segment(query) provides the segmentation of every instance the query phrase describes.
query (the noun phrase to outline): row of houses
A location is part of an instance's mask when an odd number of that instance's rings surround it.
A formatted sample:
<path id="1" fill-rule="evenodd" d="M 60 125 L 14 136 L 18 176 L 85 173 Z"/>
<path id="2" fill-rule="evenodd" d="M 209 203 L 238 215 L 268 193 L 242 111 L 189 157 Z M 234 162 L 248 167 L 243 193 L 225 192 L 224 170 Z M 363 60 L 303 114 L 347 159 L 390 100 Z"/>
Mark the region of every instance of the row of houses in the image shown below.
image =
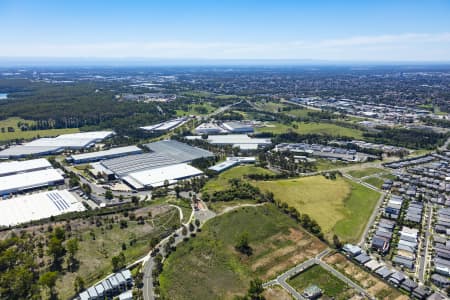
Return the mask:
<path id="1" fill-rule="evenodd" d="M 412 298 L 417 299 L 426 299 L 430 296 L 431 292 L 429 290 L 422 287 L 419 287 L 417 283 L 409 278 L 403 273 L 394 269 L 389 268 L 388 266 L 383 263 L 373 259 L 359 247 L 351 244 L 344 245 L 342 250 L 346 253 L 347 256 L 375 274 L 382 279 L 388 282 L 395 287 L 399 288 L 405 291 L 410 294 Z"/>
<path id="2" fill-rule="evenodd" d="M 88 288 L 84 291 L 79 294 L 78 300 L 96 300 L 111 299 L 116 296 L 125 292 L 126 292 L 132 287 L 133 283 L 131 272 L 127 269 L 125 269 L 112 275 L 95 285 Z M 127 296 L 130 293 L 126 293 Z"/>
<path id="3" fill-rule="evenodd" d="M 436 158 L 430 155 L 425 155 L 427 156 L 418 157 L 407 159 L 397 161 L 389 163 L 384 164 L 384 166 L 395 169 L 408 167 L 410 166 L 427 163 L 432 161 Z"/>
<path id="4" fill-rule="evenodd" d="M 375 233 L 372 238 L 371 248 L 382 254 L 386 254 L 389 250 L 392 237 L 396 222 L 392 220 L 381 218 L 377 225 Z"/>
<path id="5" fill-rule="evenodd" d="M 392 260 L 395 264 L 401 265 L 413 272 L 415 266 L 416 256 L 417 251 L 418 247 L 418 240 L 419 232 L 417 229 L 411 228 L 404 226 L 399 233 L 399 240 L 397 244 L 396 254 L 394 256 Z"/>
<path id="6" fill-rule="evenodd" d="M 446 288 L 450 286 L 450 240 L 446 238 L 450 233 L 450 208 L 442 208 L 437 211 L 436 217 L 435 230 L 433 249 L 434 249 L 433 256 L 434 273 L 431 277 L 432 282 L 437 286 L 442 288 Z"/>
<path id="7" fill-rule="evenodd" d="M 421 222 L 423 213 L 423 203 L 421 202 L 415 201 L 411 201 L 408 206 L 404 220 L 410 222 L 418 224 Z"/>

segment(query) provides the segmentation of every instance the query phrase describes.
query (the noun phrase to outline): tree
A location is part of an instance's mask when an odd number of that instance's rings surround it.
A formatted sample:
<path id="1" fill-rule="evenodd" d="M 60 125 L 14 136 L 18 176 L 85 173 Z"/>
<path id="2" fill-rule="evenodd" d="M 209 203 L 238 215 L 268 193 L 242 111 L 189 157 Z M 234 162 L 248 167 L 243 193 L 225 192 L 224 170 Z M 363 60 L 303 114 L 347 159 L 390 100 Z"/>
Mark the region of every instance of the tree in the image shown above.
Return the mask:
<path id="1" fill-rule="evenodd" d="M 82 189 L 86 195 L 90 196 L 92 192 L 92 189 L 90 185 L 86 183 L 85 182 L 82 186 Z"/>
<path id="2" fill-rule="evenodd" d="M 74 282 L 74 287 L 75 293 L 78 293 L 85 289 L 84 285 L 85 285 L 84 281 L 82 277 L 78 275 L 75 279 Z"/>
<path id="3" fill-rule="evenodd" d="M 39 280 L 39 284 L 48 288 L 49 289 L 51 294 L 54 294 L 54 289 L 56 282 L 58 274 L 58 272 L 46 272 L 40 276 Z"/>
<path id="4" fill-rule="evenodd" d="M 122 202 L 124 201 L 124 197 L 121 193 L 121 195 L 119 195 L 119 201 Z"/>
<path id="5" fill-rule="evenodd" d="M 123 252 L 120 252 L 120 254 L 116 256 L 112 257 L 111 261 L 112 263 L 114 273 L 115 272 L 119 270 L 125 266 L 126 260 L 125 256 Z"/>
<path id="6" fill-rule="evenodd" d="M 78 243 L 78 239 L 76 238 L 71 238 L 66 242 L 66 246 L 68 254 L 69 254 L 68 263 L 69 270 L 73 269 L 72 268 L 72 267 L 76 261 L 75 258 L 76 252 L 77 252 L 79 248 Z"/>
<path id="7" fill-rule="evenodd" d="M 333 243 L 336 249 L 340 249 L 342 246 L 342 244 L 339 238 L 335 233 L 333 236 Z"/>
<path id="8" fill-rule="evenodd" d="M 248 296 L 253 300 L 260 300 L 264 299 L 264 297 L 260 295 L 263 293 L 264 289 L 262 283 L 262 279 L 261 281 L 258 277 L 257 279 L 253 280 L 250 282 L 250 286 L 248 292 Z"/>
<path id="9" fill-rule="evenodd" d="M 65 253 L 65 249 L 62 244 L 62 240 L 58 239 L 56 236 L 52 236 L 49 241 L 48 245 L 47 254 L 53 257 L 53 262 L 54 264 L 58 264 L 61 258 L 64 254 Z"/>
<path id="10" fill-rule="evenodd" d="M 249 236 L 248 232 L 244 231 L 238 237 L 236 241 L 235 248 L 240 252 L 249 256 L 252 254 L 252 249 L 249 244 Z"/>
<path id="11" fill-rule="evenodd" d="M 131 199 L 133 204 L 137 206 L 139 205 L 139 198 L 137 196 L 133 195 Z"/>
<path id="12" fill-rule="evenodd" d="M 113 198 L 114 197 L 112 192 L 110 191 L 112 190 L 106 190 L 105 193 L 105 198 L 109 200 L 112 200 Z"/>

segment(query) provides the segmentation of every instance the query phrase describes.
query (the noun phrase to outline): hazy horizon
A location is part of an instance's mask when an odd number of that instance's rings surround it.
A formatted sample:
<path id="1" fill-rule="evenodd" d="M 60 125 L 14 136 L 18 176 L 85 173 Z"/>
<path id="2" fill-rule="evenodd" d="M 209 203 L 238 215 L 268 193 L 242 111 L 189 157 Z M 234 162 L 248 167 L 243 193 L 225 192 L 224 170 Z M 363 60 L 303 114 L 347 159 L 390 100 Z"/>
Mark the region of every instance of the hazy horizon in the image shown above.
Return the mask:
<path id="1" fill-rule="evenodd" d="M 188 1 L 175 0 L 165 1 L 135 1 L 131 3 L 108 1 L 59 1 L 51 0 L 33 1 L 29 0 L 19 1 L 6 0 L 0 2 L 0 10 L 2 45 L 0 49 L 0 57 L 19 60 L 34 59 L 55 59 L 174 60 L 239 60 L 243 61 L 262 60 L 302 60 L 307 61 L 380 63 L 412 63 L 416 62 L 437 63 L 450 61 L 450 2 L 437 0 L 423 1 L 380 0 L 371 2 L 351 0 L 343 2 L 325 0 L 306 2 L 288 0 L 280 1 L 231 1 L 216 3 L 204 0 Z"/>

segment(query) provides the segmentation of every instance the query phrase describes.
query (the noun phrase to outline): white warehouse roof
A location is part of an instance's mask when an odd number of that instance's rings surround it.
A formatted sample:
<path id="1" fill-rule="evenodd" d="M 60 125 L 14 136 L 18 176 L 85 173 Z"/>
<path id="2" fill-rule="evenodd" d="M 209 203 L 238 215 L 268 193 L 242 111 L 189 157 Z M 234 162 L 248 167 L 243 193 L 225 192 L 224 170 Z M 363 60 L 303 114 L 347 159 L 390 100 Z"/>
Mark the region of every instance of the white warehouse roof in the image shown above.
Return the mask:
<path id="1" fill-rule="evenodd" d="M 136 146 L 125 146 L 127 147 L 122 147 L 114 148 L 102 151 L 92 152 L 80 154 L 71 155 L 71 159 L 76 162 L 79 161 L 93 161 L 115 157 L 121 156 L 122 155 L 133 154 L 137 154 L 143 152 L 141 151 L 143 150 Z"/>
<path id="2" fill-rule="evenodd" d="M 5 226 L 15 225 L 28 222 L 33 220 L 37 220 L 70 212 L 79 211 L 84 211 L 85 207 L 67 190 L 56 191 L 51 191 L 16 197 L 11 199 L 0 201 L 0 225 Z"/>
<path id="3" fill-rule="evenodd" d="M 158 168 L 131 173 L 127 176 L 123 178 L 123 180 L 134 186 L 133 182 L 142 186 L 135 186 L 135 188 L 150 187 L 158 187 L 164 185 L 164 181 L 168 180 L 170 184 L 179 180 L 200 175 L 204 173 L 203 172 L 187 164 L 175 164 Z"/>
<path id="4" fill-rule="evenodd" d="M 13 175 L 0 177 L 0 195 L 2 195 L 35 188 L 42 187 L 54 184 L 56 182 L 63 181 L 64 179 L 62 175 L 55 169 L 45 169 L 31 172 L 15 174 Z"/>
<path id="5" fill-rule="evenodd" d="M 50 163 L 45 159 L 41 158 L 42 159 L 36 159 L 21 161 L 15 161 L 0 163 L 0 176 L 4 176 L 22 172 L 37 170 L 42 169 L 50 168 L 52 167 Z"/>
<path id="6" fill-rule="evenodd" d="M 228 135 L 209 135 L 207 141 L 212 144 L 223 145 L 232 145 L 237 147 L 241 147 L 243 149 L 257 149 L 258 145 L 264 146 L 265 145 L 269 145 L 272 143 L 270 139 L 262 138 L 252 138 L 245 134 L 230 134 Z M 191 140 L 196 139 L 201 139 L 201 136 L 187 136 L 186 138 Z"/>
<path id="7" fill-rule="evenodd" d="M 79 149 L 88 147 L 109 137 L 115 134 L 113 131 L 93 131 L 91 132 L 85 132 L 61 135 L 55 138 L 41 138 L 22 145 L 13 146 L 0 152 L 0 158 L 21 157 L 32 155 L 46 155 L 60 152 L 66 149 Z"/>

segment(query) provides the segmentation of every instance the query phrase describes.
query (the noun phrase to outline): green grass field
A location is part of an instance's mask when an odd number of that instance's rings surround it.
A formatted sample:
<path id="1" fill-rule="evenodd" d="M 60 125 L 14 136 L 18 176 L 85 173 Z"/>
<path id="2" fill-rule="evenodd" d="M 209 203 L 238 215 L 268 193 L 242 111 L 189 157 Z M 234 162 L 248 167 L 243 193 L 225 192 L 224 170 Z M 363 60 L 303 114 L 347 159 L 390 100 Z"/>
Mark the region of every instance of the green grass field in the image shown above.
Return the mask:
<path id="1" fill-rule="evenodd" d="M 177 116 L 194 115 L 205 115 L 210 113 L 214 111 L 216 109 L 208 102 L 204 102 L 206 103 L 198 104 L 190 104 L 188 107 L 190 108 L 187 110 L 176 110 L 176 112 Z M 196 110 L 200 108 L 204 108 L 206 112 L 207 113 L 202 113 L 198 110 Z"/>
<path id="2" fill-rule="evenodd" d="M 358 170 L 352 170 L 348 172 L 352 177 L 360 178 L 375 174 L 385 172 L 385 170 L 378 168 L 368 167 L 370 168 L 366 168 Z"/>
<path id="3" fill-rule="evenodd" d="M 340 299 L 344 300 L 349 299 L 357 292 L 351 288 L 342 281 L 320 266 L 319 265 L 315 265 L 310 268 L 296 276 L 287 281 L 293 287 L 299 292 L 302 293 L 304 289 L 311 285 L 315 285 L 322 289 L 323 294 L 334 299 Z"/>
<path id="4" fill-rule="evenodd" d="M 293 126 L 286 125 L 278 123 L 270 123 L 268 127 L 257 128 L 256 132 L 270 132 L 276 134 L 284 133 L 291 130 L 300 134 L 325 134 L 333 136 L 344 136 L 359 139 L 363 139 L 363 133 L 361 130 L 339 126 L 335 124 L 327 123 L 314 123 L 296 122 L 297 128 L 293 128 Z"/>
<path id="5" fill-rule="evenodd" d="M 364 181 L 369 184 L 380 189 L 381 189 L 382 185 L 384 184 L 384 180 L 377 177 L 370 177 L 364 180 Z"/>
<path id="6" fill-rule="evenodd" d="M 379 197 L 378 193 L 363 186 L 341 178 L 334 180 L 328 180 L 321 176 L 308 177 L 293 179 L 270 181 L 260 181 L 253 183 L 263 190 L 268 190 L 274 193 L 276 199 L 296 208 L 301 213 L 305 213 L 309 215 L 319 223 L 327 239 L 330 239 L 334 233 L 338 235 L 342 241 L 356 242 L 361 235 Z"/>
<path id="7" fill-rule="evenodd" d="M 206 223 L 201 232 L 187 242 L 180 244 L 177 249 L 165 262 L 163 271 L 160 277 L 162 296 L 168 299 L 232 299 L 236 295 L 242 295 L 247 291 L 250 280 L 257 277 L 267 280 L 274 277 L 281 272 L 295 265 L 312 257 L 324 249 L 325 245 L 316 238 L 303 231 L 293 220 L 281 212 L 272 203 L 257 207 L 247 207 L 238 209 L 215 218 Z M 238 253 L 234 248 L 238 235 L 244 231 L 249 232 L 249 244 L 253 252 L 251 256 Z"/>
<path id="8" fill-rule="evenodd" d="M 212 193 L 212 192 L 224 190 L 230 187 L 229 180 L 233 178 L 242 178 L 246 175 L 251 174 L 273 174 L 273 172 L 269 170 L 260 167 L 256 167 L 251 165 L 241 165 L 243 166 L 238 166 L 230 169 L 223 172 L 213 179 L 208 181 L 202 190 L 202 192 L 207 192 Z"/>
<path id="9" fill-rule="evenodd" d="M 0 132 L 0 141 L 6 141 L 18 139 L 24 139 L 29 140 L 38 137 L 51 137 L 56 136 L 62 134 L 79 132 L 79 128 L 56 129 L 40 130 L 26 131 L 22 131 L 18 128 L 17 124 L 19 121 L 28 123 L 33 125 L 34 121 L 25 120 L 20 118 L 8 118 L 0 121 L 0 128 L 5 128 L 5 132 Z M 7 132 L 7 127 L 13 127 L 15 132 Z"/>
<path id="10" fill-rule="evenodd" d="M 333 161 L 326 159 L 317 159 L 316 165 L 317 169 L 317 171 L 322 171 L 340 168 L 342 167 L 346 167 L 352 164 L 349 164 L 351 163 L 341 161 L 339 160 Z"/>

